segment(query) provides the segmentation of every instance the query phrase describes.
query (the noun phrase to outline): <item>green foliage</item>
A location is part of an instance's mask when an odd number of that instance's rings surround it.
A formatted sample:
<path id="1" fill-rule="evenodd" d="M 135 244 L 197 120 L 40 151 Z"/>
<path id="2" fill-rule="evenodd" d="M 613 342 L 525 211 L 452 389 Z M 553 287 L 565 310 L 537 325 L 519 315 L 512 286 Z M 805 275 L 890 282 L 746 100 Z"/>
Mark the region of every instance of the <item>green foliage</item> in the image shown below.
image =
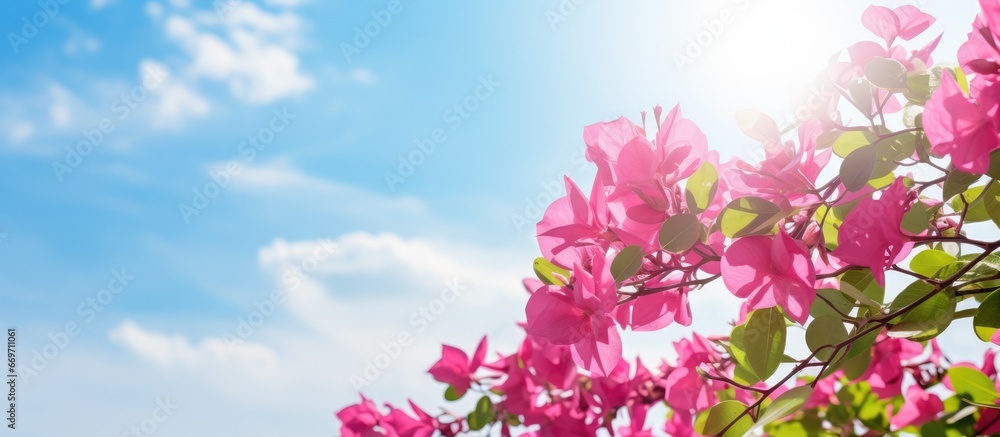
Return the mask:
<path id="1" fill-rule="evenodd" d="M 535 273 L 539 280 L 549 285 L 566 285 L 567 281 L 570 276 L 568 271 L 559 267 L 542 257 L 537 257 L 533 263 L 533 268 Z"/>
<path id="2" fill-rule="evenodd" d="M 997 391 L 994 384 L 987 376 L 977 369 L 961 366 L 958 366 L 948 369 L 948 376 L 956 394 L 961 398 L 984 404 L 993 404 L 1000 396 Z"/>
<path id="3" fill-rule="evenodd" d="M 698 170 L 691 176 L 687 179 L 685 190 L 685 196 L 688 208 L 693 214 L 699 214 L 707 209 L 715 197 L 718 187 L 718 174 L 716 169 L 712 163 L 708 162 L 704 162 Z"/>
<path id="4" fill-rule="evenodd" d="M 748 415 L 742 413 L 746 410 L 747 406 L 739 401 L 731 400 L 723 401 L 700 413 L 697 417 L 694 424 L 694 428 L 696 432 L 702 435 L 717 435 L 723 431 L 730 423 L 734 423 L 725 433 L 721 434 L 724 437 L 736 437 L 743 436 L 754 424 L 752 418 Z M 743 414 L 740 419 L 735 419 Z"/>
<path id="5" fill-rule="evenodd" d="M 728 237 L 735 238 L 751 235 L 772 233 L 777 222 L 786 215 L 782 209 L 773 203 L 760 197 L 746 196 L 732 201 L 724 208 L 717 219 L 717 223 L 722 233 Z"/>
<path id="6" fill-rule="evenodd" d="M 617 283 L 620 283 L 636 274 L 640 269 L 642 265 L 644 254 L 641 247 L 635 245 L 625 247 L 622 251 L 618 253 L 612 262 L 610 269 L 612 276 Z"/>
<path id="7" fill-rule="evenodd" d="M 987 342 L 991 341 L 991 337 L 1000 327 L 1000 291 L 994 291 L 987 296 L 981 303 L 973 320 L 973 324 L 976 335 L 982 340 Z"/>
<path id="8" fill-rule="evenodd" d="M 746 356 L 746 363 L 752 373 L 760 380 L 765 380 L 776 371 L 782 360 L 785 351 L 787 326 L 780 308 L 774 307 L 751 311 L 748 315 L 742 334 L 741 345 Z"/>
<path id="9" fill-rule="evenodd" d="M 475 408 L 467 417 L 469 428 L 472 430 L 480 430 L 492 423 L 495 418 L 495 413 L 493 404 L 489 397 L 483 396 L 477 403 Z"/>
<path id="10" fill-rule="evenodd" d="M 704 227 L 695 214 L 683 213 L 668 218 L 661 227 L 658 236 L 658 240 L 661 247 L 665 250 L 672 253 L 681 253 L 685 252 L 695 245 L 705 232 Z"/>
<path id="11" fill-rule="evenodd" d="M 936 292 L 934 286 L 923 281 L 916 281 L 904 289 L 893 301 L 890 306 L 890 312 L 897 312 L 923 299 L 923 301 L 907 312 L 893 321 L 893 325 L 887 334 L 891 337 L 906 338 L 915 341 L 925 341 L 935 337 L 945 330 L 950 324 L 953 318 L 956 304 L 951 288 Z M 928 294 L 933 294 L 928 298 L 924 299 Z"/>

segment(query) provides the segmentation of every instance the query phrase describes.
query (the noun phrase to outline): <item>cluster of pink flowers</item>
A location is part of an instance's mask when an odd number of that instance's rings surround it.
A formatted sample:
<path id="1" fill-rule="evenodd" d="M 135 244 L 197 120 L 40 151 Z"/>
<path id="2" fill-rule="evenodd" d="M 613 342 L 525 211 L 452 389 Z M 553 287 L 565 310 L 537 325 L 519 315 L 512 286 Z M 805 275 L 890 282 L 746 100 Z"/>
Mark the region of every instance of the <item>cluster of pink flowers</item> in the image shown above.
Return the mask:
<path id="1" fill-rule="evenodd" d="M 411 403 L 412 415 L 389 405 L 383 410 L 367 399 L 339 411 L 343 436 L 448 436 L 496 425 L 504 435 L 592 435 L 601 429 L 622 436 L 652 436 L 646 416 L 659 403 L 670 411 L 662 430 L 674 436 L 694 435 L 699 426 L 723 434 L 744 415 L 758 421 L 762 404 L 802 385 L 810 388 L 803 409 L 828 412 L 814 415 L 820 422 L 854 432 L 854 422 L 838 424 L 834 410 L 862 416 L 858 401 L 880 406 L 865 411 L 860 423 L 876 431 L 882 417 L 886 430 L 917 429 L 945 415 L 945 401 L 927 388 L 939 383 L 952 390 L 947 368 L 973 367 L 996 385 L 992 351 L 981 367 L 966 363 L 951 365 L 932 338 L 948 323 L 907 319 L 910 312 L 943 292 L 947 303 L 931 309 L 954 317 L 955 287 L 975 284 L 967 256 L 948 276 L 933 277 L 900 267 L 914 248 L 945 241 L 988 249 L 974 264 L 1000 245 L 966 239 L 960 228 L 971 212 L 968 199 L 962 211 L 925 193 L 965 174 L 981 175 L 991 171 L 991 153 L 1000 147 L 1000 2 L 981 0 L 983 10 L 959 53 L 960 69 L 933 67 L 931 55 L 942 36 L 910 52 L 900 42 L 920 37 L 936 20 L 913 6 L 867 8 L 861 23 L 879 39 L 850 45 L 845 60 L 831 64 L 824 81 L 841 92 L 797 126 L 797 139 L 788 139 L 771 117 L 748 109 L 737 116 L 741 129 L 764 150 L 762 161 L 721 160 L 695 122 L 683 117 L 680 107 L 652 109 L 655 133 L 648 133 L 646 112 L 638 125 L 624 117 L 584 128 L 585 155 L 598 169 L 588 194 L 566 177 L 566 195 L 551 203 L 536 229 L 542 259 L 537 279 L 526 279 L 525 338 L 516 352 L 488 357 L 485 337 L 471 355 L 448 345 L 428 373 L 447 385 L 450 401 L 474 391 L 480 398 L 473 413 L 430 415 Z M 700 335 L 674 343 L 676 358 L 653 369 L 623 359 L 621 330 L 656 331 L 675 323 L 689 327 L 694 322 L 688 296 L 719 278 L 727 290 L 744 304 L 733 325 L 743 326 L 751 312 L 778 309 L 781 317 L 806 328 L 819 305 L 853 331 L 836 342 L 816 348 L 807 359 L 785 361 L 796 365 L 792 374 L 769 387 L 767 365 L 750 366 L 757 379 L 741 376 L 747 366 L 741 351 L 758 346 L 724 336 L 706 338 Z M 888 304 L 858 288 L 884 289 L 888 270 L 914 275 L 931 290 L 926 296 Z M 722 429 L 695 422 L 699 414 L 730 400 L 749 407 Z M 1000 432 L 998 412 L 985 406 L 969 426 L 981 433 Z M 895 133 L 886 127 L 885 114 L 923 112 Z M 866 348 L 850 356 L 866 360 L 861 372 L 837 367 L 851 347 Z M 840 109 L 848 102 L 867 124 L 845 126 Z M 909 170 L 923 164 L 944 174 L 923 182 Z M 842 290 L 846 310 L 816 293 L 819 289 Z M 835 154 L 843 159 L 839 175 L 820 181 Z M 844 277 L 849 271 L 871 275 L 864 288 Z M 794 374 L 809 366 L 820 371 L 810 376 Z M 907 223 L 911 210 L 927 223 Z"/>

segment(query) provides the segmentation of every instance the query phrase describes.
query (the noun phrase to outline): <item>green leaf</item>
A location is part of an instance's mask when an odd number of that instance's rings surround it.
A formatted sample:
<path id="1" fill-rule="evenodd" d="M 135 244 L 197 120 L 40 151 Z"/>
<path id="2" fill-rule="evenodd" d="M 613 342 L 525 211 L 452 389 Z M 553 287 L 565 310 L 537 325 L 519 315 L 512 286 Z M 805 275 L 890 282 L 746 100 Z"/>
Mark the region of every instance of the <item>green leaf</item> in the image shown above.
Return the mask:
<path id="1" fill-rule="evenodd" d="M 752 371 L 747 358 L 746 347 L 744 344 L 744 335 L 745 325 L 736 325 L 731 332 L 729 349 L 732 356 L 736 363 L 734 371 L 734 375 L 737 381 L 746 384 L 753 384 L 762 380 Z"/>
<path id="2" fill-rule="evenodd" d="M 863 375 L 867 371 L 871 364 L 872 356 L 870 353 L 859 353 L 851 357 L 845 357 L 841 369 L 849 380 L 855 380 Z M 852 352 L 855 348 L 866 351 L 870 349 L 871 343 L 869 343 L 867 347 L 861 348 L 865 345 L 858 345 L 856 341 L 851 347 Z M 873 332 L 877 335 L 878 331 Z"/>
<path id="3" fill-rule="evenodd" d="M 817 289 L 817 294 L 825 299 L 815 299 L 810 309 L 810 314 L 815 318 L 826 316 L 839 317 L 839 313 L 849 314 L 853 307 L 852 303 L 847 301 L 839 290 L 829 288 Z"/>
<path id="4" fill-rule="evenodd" d="M 689 210 L 695 214 L 699 214 L 708 208 L 715 196 L 718 188 L 718 174 L 716 169 L 712 163 L 705 161 L 696 172 L 689 177 L 686 183 L 685 195 Z"/>
<path id="5" fill-rule="evenodd" d="M 987 175 L 995 180 L 1000 180 L 1000 149 L 993 151 L 990 156 L 991 157 L 991 161 L 989 169 Z"/>
<path id="6" fill-rule="evenodd" d="M 620 283 L 634 276 L 640 269 L 642 265 L 644 254 L 642 248 L 636 245 L 625 247 L 622 251 L 618 253 L 612 262 L 610 270 L 616 283 Z"/>
<path id="7" fill-rule="evenodd" d="M 887 333 L 888 337 L 899 338 L 905 338 L 915 341 L 924 341 L 935 337 L 950 325 L 954 315 L 955 301 L 951 295 L 949 288 L 936 293 L 925 301 L 901 316 L 893 320 L 894 325 Z M 933 291 L 935 287 L 923 281 L 916 281 L 904 289 L 893 301 L 890 306 L 890 311 L 895 312 L 917 301 Z"/>
<path id="8" fill-rule="evenodd" d="M 982 200 L 983 207 L 990 219 L 994 222 L 996 226 L 1000 227 L 1000 183 L 995 182 L 983 193 Z"/>
<path id="9" fill-rule="evenodd" d="M 685 252 L 697 243 L 703 231 L 703 226 L 696 215 L 687 213 L 682 213 L 670 217 L 664 222 L 659 231 L 658 238 L 660 244 L 663 249 L 669 252 L 677 254 Z"/>
<path id="10" fill-rule="evenodd" d="M 570 276 L 570 272 L 555 265 L 543 257 L 537 257 L 533 263 L 533 268 L 535 273 L 539 280 L 549 285 L 557 285 L 562 286 L 567 285 L 567 281 Z"/>
<path id="11" fill-rule="evenodd" d="M 870 361 L 871 355 L 870 350 L 877 338 L 880 330 L 876 329 L 862 336 L 850 344 L 850 348 L 845 358 L 847 361 L 863 355 L 867 355 Z M 850 335 L 853 336 L 872 325 L 865 325 L 852 330 Z"/>
<path id="12" fill-rule="evenodd" d="M 810 350 L 814 352 L 826 345 L 836 345 L 844 341 L 848 338 L 848 332 L 843 322 L 839 317 L 831 316 L 823 316 L 813 320 L 806 329 L 805 339 L 806 343 Z M 827 347 L 816 353 L 816 357 L 824 361 L 839 361 L 839 358 L 836 360 L 831 360 L 834 350 L 833 348 Z M 842 358 L 845 353 L 845 349 L 841 349 L 838 355 Z"/>
<path id="13" fill-rule="evenodd" d="M 987 296 L 979 306 L 979 310 L 973 319 L 973 325 L 977 337 L 986 342 L 990 342 L 993 335 L 1000 327 L 1000 291 L 994 291 Z"/>
<path id="14" fill-rule="evenodd" d="M 878 285 L 870 269 L 853 269 L 843 274 L 840 281 L 841 288 L 841 292 L 849 297 L 852 302 L 855 301 L 868 307 L 876 310 L 880 308 L 884 299 L 884 287 Z"/>
<path id="15" fill-rule="evenodd" d="M 960 170 L 952 168 L 950 169 L 943 186 L 943 201 L 947 201 L 956 195 L 965 191 L 981 178 L 981 175 L 972 174 L 966 173 Z"/>
<path id="16" fill-rule="evenodd" d="M 748 414 L 743 414 L 747 406 L 738 401 L 732 400 L 727 400 L 714 405 L 710 408 L 700 413 L 697 417 L 694 424 L 694 429 L 698 434 L 703 435 L 714 436 L 719 434 L 728 426 L 735 421 L 737 421 L 721 436 L 725 437 L 742 436 L 753 426 L 753 421 Z M 735 419 L 743 413 L 739 420 Z"/>
<path id="17" fill-rule="evenodd" d="M 751 369 L 761 380 L 765 380 L 775 372 L 780 364 L 785 351 L 786 335 L 786 326 L 785 319 L 779 307 L 753 310 L 748 316 L 743 335 L 743 344 L 745 348 L 747 361 Z"/>
<path id="18" fill-rule="evenodd" d="M 873 91 L 870 82 L 864 78 L 851 79 L 847 84 L 851 99 L 858 110 L 867 116 L 872 115 L 873 103 Z"/>
<path id="19" fill-rule="evenodd" d="M 474 411 L 470 412 L 468 416 L 468 423 L 471 430 L 481 430 L 489 424 L 493 422 L 495 415 L 493 404 L 489 397 L 483 396 L 477 403 Z"/>
<path id="20" fill-rule="evenodd" d="M 912 206 L 904 215 L 901 228 L 913 234 L 920 234 L 929 229 L 934 224 L 935 218 L 942 204 L 938 203 L 932 206 L 918 200 Z"/>
<path id="21" fill-rule="evenodd" d="M 957 258 L 943 251 L 932 249 L 928 249 L 918 253 L 910 262 L 910 269 L 915 272 L 924 276 L 932 278 L 936 275 L 939 270 L 957 261 Z"/>
<path id="22" fill-rule="evenodd" d="M 884 89 L 903 89 L 907 87 L 907 70 L 905 66 L 898 61 L 891 59 L 875 57 L 864 66 L 865 75 L 871 83 L 877 87 Z"/>
<path id="23" fill-rule="evenodd" d="M 751 435 L 755 431 L 762 429 L 765 425 L 788 416 L 796 412 L 803 407 L 813 392 L 813 387 L 806 385 L 790 389 L 773 400 L 770 404 L 759 417 L 757 423 L 752 426 L 744 435 L 744 437 Z"/>
<path id="24" fill-rule="evenodd" d="M 948 376 L 956 394 L 965 399 L 969 399 L 976 402 L 987 404 L 993 404 L 1000 396 L 998 394 L 994 384 L 987 376 L 977 369 L 959 366 L 955 366 L 948 370 Z"/>
<path id="25" fill-rule="evenodd" d="M 983 403 L 968 399 L 963 399 L 961 400 L 969 404 L 983 408 L 994 409 L 1000 409 L 1000 405 L 998 405 L 990 403 Z"/>
<path id="26" fill-rule="evenodd" d="M 850 191 L 857 191 L 865 187 L 872 178 L 877 160 L 878 151 L 877 147 L 871 145 L 862 147 L 850 153 L 842 162 L 839 173 L 842 181 L 846 188 Z"/>
<path id="27" fill-rule="evenodd" d="M 951 206 L 955 211 L 960 212 L 965 208 L 965 204 L 968 204 L 968 210 L 965 216 L 965 223 L 983 222 L 991 219 L 990 215 L 985 206 L 982 194 L 986 186 L 978 186 L 969 189 L 951 201 Z"/>
<path id="28" fill-rule="evenodd" d="M 852 151 L 871 144 L 879 138 L 870 132 L 858 131 L 848 131 L 842 133 L 837 139 L 833 141 L 832 146 L 834 153 L 842 158 L 847 157 Z"/>
<path id="29" fill-rule="evenodd" d="M 762 198 L 753 196 L 748 196 L 731 201 L 720 213 L 717 222 L 723 234 L 731 238 L 737 238 L 748 235 L 763 234 L 771 233 L 776 223 L 785 216 L 785 212 L 775 204 Z"/>
<path id="30" fill-rule="evenodd" d="M 445 391 L 444 396 L 447 401 L 455 401 L 460 399 L 465 394 L 459 395 L 454 386 L 449 385 Z"/>
<path id="31" fill-rule="evenodd" d="M 780 142 L 780 131 L 776 122 L 769 116 L 759 111 L 752 109 L 744 109 L 737 111 L 736 116 L 737 123 L 744 134 L 753 139 L 762 143 L 776 143 Z"/>

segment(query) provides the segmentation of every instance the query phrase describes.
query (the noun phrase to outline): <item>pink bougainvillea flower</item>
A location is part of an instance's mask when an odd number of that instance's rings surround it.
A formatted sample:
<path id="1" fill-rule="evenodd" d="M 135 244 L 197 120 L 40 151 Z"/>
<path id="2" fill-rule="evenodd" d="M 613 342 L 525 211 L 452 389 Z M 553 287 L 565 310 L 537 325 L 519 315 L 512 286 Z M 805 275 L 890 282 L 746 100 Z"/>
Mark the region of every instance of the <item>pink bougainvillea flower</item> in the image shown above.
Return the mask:
<path id="1" fill-rule="evenodd" d="M 935 419 L 937 415 L 944 411 L 944 406 L 942 400 L 936 395 L 925 391 L 918 385 L 914 384 L 908 388 L 905 397 L 906 400 L 896 414 L 891 417 L 890 422 L 894 430 L 898 430 L 908 426 L 913 426 L 917 427 Z"/>
<path id="2" fill-rule="evenodd" d="M 538 244 L 544 257 L 565 268 L 569 268 L 576 262 L 582 261 L 579 257 L 581 251 L 570 250 L 576 248 L 596 247 L 606 249 L 612 240 L 617 239 L 609 229 L 609 215 L 603 187 L 595 184 L 589 201 L 572 179 L 565 177 L 566 195 L 554 201 L 546 210 L 542 219 L 536 226 Z"/>
<path id="3" fill-rule="evenodd" d="M 879 334 L 872 349 L 872 358 L 871 365 L 859 379 L 867 382 L 872 386 L 872 391 L 882 399 L 887 399 L 900 395 L 904 373 L 904 366 L 911 365 L 910 361 L 922 355 L 924 347 L 919 343 L 904 339 L 891 338 L 883 334 Z"/>
<path id="4" fill-rule="evenodd" d="M 752 236 L 740 238 L 731 244 L 724 254 L 721 267 L 723 280 L 728 289 L 737 297 L 746 298 L 749 309 L 767 308 L 779 305 L 791 319 L 804 324 L 815 296 L 816 272 L 807 249 L 803 243 L 790 237 L 782 230 L 775 236 Z"/>
<path id="5" fill-rule="evenodd" d="M 644 131 L 625 117 L 620 117 L 613 121 L 593 124 L 585 127 L 583 135 L 586 146 L 585 156 L 589 161 L 594 162 L 598 169 L 595 185 L 612 186 L 618 183 L 619 177 L 613 164 L 617 161 L 624 145 L 636 137 L 645 135 Z"/>
<path id="6" fill-rule="evenodd" d="M 871 5 L 864 12 L 862 16 L 862 23 L 865 27 L 884 40 L 887 46 L 891 46 L 897 37 L 906 40 L 910 40 L 919 35 L 935 22 L 935 18 L 928 14 L 924 13 L 914 6 L 906 5 L 891 9 L 881 6 Z"/>
<path id="7" fill-rule="evenodd" d="M 617 306 L 614 311 L 614 315 L 619 324 L 629 327 L 634 331 L 653 331 L 661 329 L 675 322 L 688 327 L 692 321 L 691 310 L 687 295 L 690 288 L 682 289 L 669 289 L 637 298 Z M 681 279 L 679 274 L 657 281 L 647 281 L 645 286 L 651 288 L 675 286 Z"/>
<path id="8" fill-rule="evenodd" d="M 615 164 L 615 174 L 619 177 L 619 181 L 640 195 L 651 207 L 661 210 L 669 210 L 674 203 L 667 194 L 677 183 L 695 172 L 708 152 L 707 140 L 704 134 L 693 121 L 682 117 L 680 107 L 676 105 L 666 116 L 659 128 L 654 143 L 642 136 L 637 136 L 623 146 Z"/>
<path id="9" fill-rule="evenodd" d="M 448 345 L 442 345 L 442 358 L 433 365 L 428 371 L 436 380 L 453 386 L 457 394 L 461 396 L 469 389 L 475 372 L 480 366 L 485 358 L 487 343 L 486 337 L 483 337 L 478 346 L 471 360 L 466 353 L 459 349 Z"/>
<path id="10" fill-rule="evenodd" d="M 639 402 L 635 402 L 628 407 L 629 419 L 629 424 L 618 428 L 618 435 L 621 437 L 654 437 L 651 429 L 645 427 L 646 416 L 650 406 Z"/>
<path id="11" fill-rule="evenodd" d="M 341 421 L 341 435 L 345 437 L 366 437 L 388 435 L 388 434 L 376 430 L 383 418 L 382 414 L 374 403 L 362 395 L 360 403 L 348 406 L 336 413 L 337 418 Z"/>
<path id="12" fill-rule="evenodd" d="M 712 344 L 709 340 L 695 333 L 691 340 L 683 339 L 673 344 L 678 357 L 674 367 L 664 363 L 661 369 L 664 373 L 663 386 L 665 390 L 665 401 L 675 410 L 681 411 L 700 410 L 710 407 L 716 402 L 715 391 L 722 388 L 721 383 L 703 378 L 697 373 L 697 368 L 704 364 L 716 364 L 721 361 L 722 355 Z"/>
<path id="13" fill-rule="evenodd" d="M 765 159 L 756 166 L 739 160 L 726 168 L 723 174 L 726 180 L 728 191 L 732 192 L 734 198 L 753 195 L 764 198 L 777 204 L 788 203 L 794 207 L 813 202 L 818 199 L 814 193 L 815 183 L 820 172 L 829 160 L 832 150 L 816 151 L 816 139 L 822 132 L 820 121 L 810 120 L 803 123 L 798 129 L 800 140 L 798 145 L 791 141 L 784 143 L 775 143 L 765 148 Z"/>
<path id="14" fill-rule="evenodd" d="M 527 334 L 543 337 L 555 345 L 569 345 L 575 363 L 596 375 L 605 375 L 616 367 L 622 356 L 622 345 L 620 335 L 611 314 L 617 302 L 617 289 L 608 264 L 603 256 L 598 256 L 593 259 L 591 272 L 579 264 L 573 267 L 571 285 L 564 287 L 548 286 L 533 293 L 526 304 Z"/>
<path id="15" fill-rule="evenodd" d="M 1000 102 L 1000 85 L 993 84 L 982 90 L 977 96 L 978 104 L 965 96 L 953 76 L 945 73 L 940 86 L 926 104 L 923 116 L 923 124 L 926 134 L 932 145 L 932 152 L 939 156 L 950 156 L 954 167 L 968 173 L 983 174 L 989 169 L 990 153 L 1000 147 L 997 124 L 997 107 Z"/>
<path id="16" fill-rule="evenodd" d="M 391 412 L 385 416 L 383 421 L 387 427 L 392 429 L 398 437 L 431 437 L 437 430 L 439 425 L 437 420 L 426 413 L 411 401 L 408 402 L 416 415 L 416 419 L 410 416 L 400 409 L 389 406 Z"/>
<path id="17" fill-rule="evenodd" d="M 837 249 L 831 254 L 841 261 L 852 265 L 870 268 L 878 284 L 884 286 L 885 282 L 884 271 L 907 256 L 912 246 L 908 236 L 904 234 L 900 227 L 904 215 L 909 209 L 914 197 L 904 185 L 902 177 L 898 177 L 888 188 L 883 191 L 879 199 L 863 198 L 853 210 L 849 212 L 839 230 Z"/>

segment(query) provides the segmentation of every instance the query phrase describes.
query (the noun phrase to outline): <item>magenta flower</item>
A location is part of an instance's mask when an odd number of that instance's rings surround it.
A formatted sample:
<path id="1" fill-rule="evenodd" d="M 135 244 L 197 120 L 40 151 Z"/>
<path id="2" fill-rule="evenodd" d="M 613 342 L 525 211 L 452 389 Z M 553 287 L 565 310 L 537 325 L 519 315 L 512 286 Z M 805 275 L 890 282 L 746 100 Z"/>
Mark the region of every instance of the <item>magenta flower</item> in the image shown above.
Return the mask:
<path id="1" fill-rule="evenodd" d="M 593 258 L 591 272 L 579 264 L 573 267 L 571 284 L 567 287 L 547 286 L 534 292 L 526 304 L 527 333 L 545 338 L 553 344 L 570 346 L 574 362 L 592 373 L 603 376 L 615 369 L 622 356 L 622 345 L 620 336 L 611 313 L 614 309 L 617 301 L 617 289 L 608 264 L 602 255 Z"/>
<path id="2" fill-rule="evenodd" d="M 466 353 L 459 349 L 448 345 L 442 345 L 442 358 L 433 365 L 428 371 L 436 380 L 453 386 L 458 395 L 463 395 L 469 388 L 473 379 L 473 375 L 482 363 L 486 353 L 487 343 L 485 335 L 480 342 L 471 360 Z"/>
<path id="3" fill-rule="evenodd" d="M 400 409 L 389 406 L 391 412 L 385 416 L 383 421 L 387 427 L 392 429 L 400 437 L 431 437 L 437 431 L 439 424 L 437 420 L 426 413 L 410 400 L 410 405 L 416 415 L 416 419 L 410 416 Z"/>
<path id="4" fill-rule="evenodd" d="M 912 244 L 900 228 L 904 214 L 909 210 L 912 199 L 908 189 L 904 186 L 902 177 L 898 177 L 891 186 L 884 190 L 878 200 L 863 198 L 854 209 L 848 214 L 840 228 L 838 235 L 838 248 L 831 254 L 845 263 L 870 268 L 878 284 L 884 286 L 884 270 L 901 261 L 910 251 Z"/>
<path id="5" fill-rule="evenodd" d="M 913 426 L 917 427 L 935 419 L 939 413 L 944 411 L 943 403 L 937 395 L 929 393 L 924 390 L 918 385 L 914 384 L 908 388 L 905 397 L 906 400 L 898 412 L 890 418 L 890 423 L 893 429 L 898 430 L 908 426 Z"/>
<path id="6" fill-rule="evenodd" d="M 885 40 L 887 46 L 891 46 L 897 37 L 908 41 L 920 34 L 935 22 L 935 18 L 910 5 L 905 5 L 892 9 L 881 6 L 871 5 L 864 12 L 862 16 L 862 24 L 872 32 Z"/>
<path id="7" fill-rule="evenodd" d="M 682 117 L 679 106 L 675 106 L 667 115 L 660 126 L 654 143 L 642 136 L 637 136 L 623 146 L 615 164 L 615 173 L 623 184 L 637 193 L 652 207 L 661 210 L 668 210 L 673 203 L 666 193 L 677 183 L 695 172 L 708 152 L 707 140 L 704 134 L 694 122 Z"/>
<path id="8" fill-rule="evenodd" d="M 612 164 L 616 162 L 624 145 L 636 137 L 644 135 L 644 131 L 625 117 L 620 117 L 613 121 L 593 124 L 585 127 L 583 135 L 586 146 L 586 158 L 590 161 L 595 163 L 598 169 L 595 185 L 609 186 L 617 184 L 619 178 Z"/>
<path id="9" fill-rule="evenodd" d="M 604 187 L 595 183 L 589 200 L 572 180 L 565 177 L 566 195 L 554 201 L 546 210 L 542 219 L 537 225 L 537 239 L 542 255 L 556 264 L 568 268 L 581 261 L 580 254 L 588 251 L 572 250 L 579 248 L 585 249 L 595 247 L 606 249 L 615 237 L 609 230 L 609 213 L 604 197 Z"/>
<path id="10" fill-rule="evenodd" d="M 382 421 L 383 416 L 374 403 L 362 395 L 360 403 L 348 406 L 336 413 L 337 418 L 342 422 L 341 433 L 343 437 L 366 437 L 384 435 L 388 435 L 375 429 Z"/>
<path id="11" fill-rule="evenodd" d="M 983 174 L 989 169 L 990 159 L 990 152 L 1000 147 L 1000 136 L 998 138 L 997 109 L 1000 104 L 1000 85 L 992 84 L 988 85 L 979 92 L 975 103 L 965 96 L 955 80 L 950 74 L 945 74 L 940 87 L 928 101 L 923 114 L 923 124 L 926 134 L 932 145 L 932 152 L 940 156 L 950 156 L 955 167 L 968 173 Z"/>
<path id="12" fill-rule="evenodd" d="M 804 244 L 791 238 L 782 230 L 775 237 L 763 236 L 751 236 L 737 239 L 726 251 L 722 259 L 722 278 L 728 289 L 738 297 L 747 299 L 748 308 L 755 309 L 780 306 L 788 316 L 799 323 L 804 324 L 815 296 L 816 271 Z"/>

